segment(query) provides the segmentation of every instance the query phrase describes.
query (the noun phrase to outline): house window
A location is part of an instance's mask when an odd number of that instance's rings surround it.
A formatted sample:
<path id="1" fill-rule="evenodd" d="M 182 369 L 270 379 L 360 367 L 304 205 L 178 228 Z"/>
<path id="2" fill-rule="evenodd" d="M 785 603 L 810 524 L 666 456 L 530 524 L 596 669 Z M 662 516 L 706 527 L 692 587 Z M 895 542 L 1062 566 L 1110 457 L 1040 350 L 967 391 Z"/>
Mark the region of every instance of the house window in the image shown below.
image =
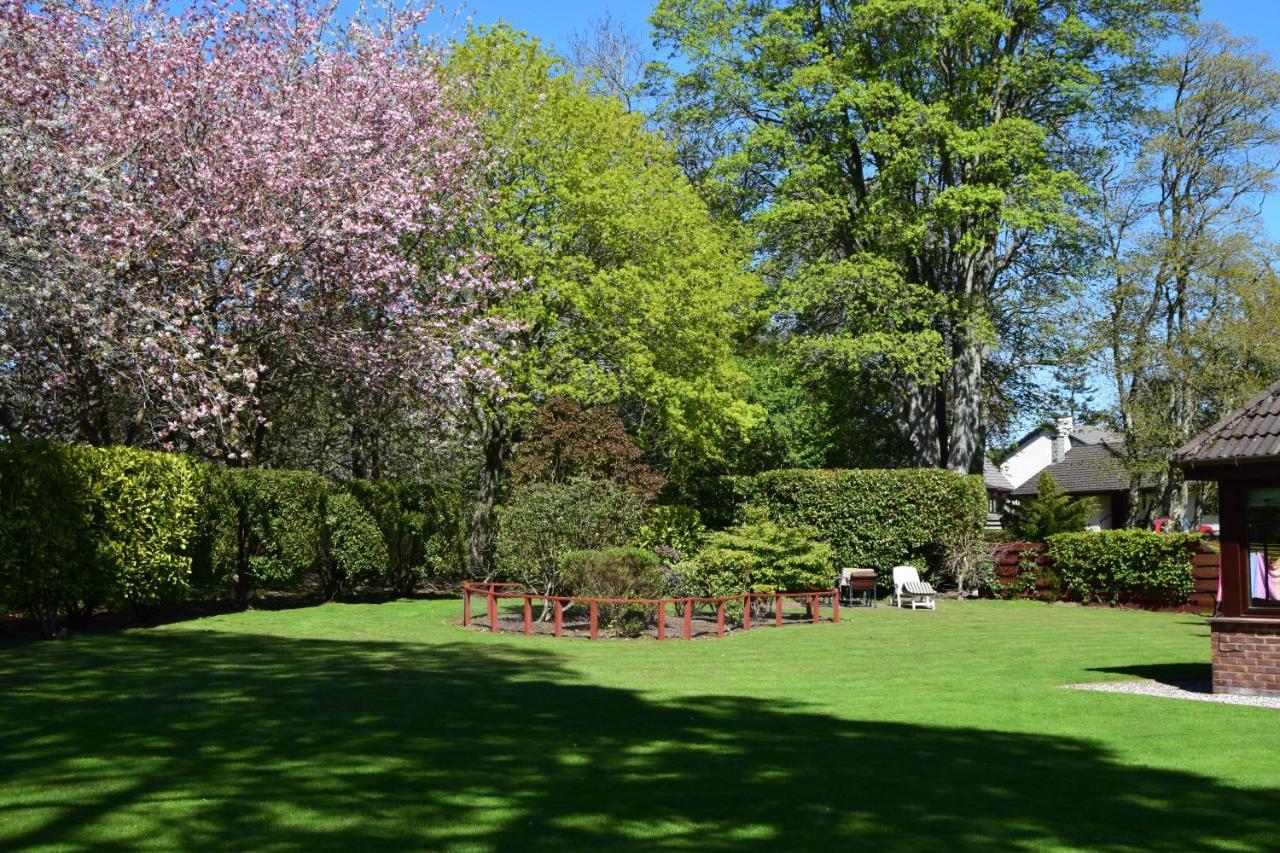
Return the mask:
<path id="1" fill-rule="evenodd" d="M 1248 541 L 1247 586 L 1251 608 L 1280 608 L 1280 487 L 1250 488 L 1248 495 L 1246 517 Z"/>

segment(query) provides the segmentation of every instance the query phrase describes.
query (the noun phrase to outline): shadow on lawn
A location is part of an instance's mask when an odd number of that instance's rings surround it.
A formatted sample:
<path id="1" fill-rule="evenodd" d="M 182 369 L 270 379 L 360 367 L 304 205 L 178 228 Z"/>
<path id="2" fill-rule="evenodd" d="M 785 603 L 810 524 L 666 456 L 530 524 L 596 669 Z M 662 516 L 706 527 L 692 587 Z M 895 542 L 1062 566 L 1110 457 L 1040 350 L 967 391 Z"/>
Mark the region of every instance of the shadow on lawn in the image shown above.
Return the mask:
<path id="1" fill-rule="evenodd" d="M 1120 766 L 1090 742 L 979 730 L 848 721 L 751 699 L 714 697 L 682 702 L 655 702 L 628 691 L 578 684 L 563 658 L 549 650 L 462 643 L 440 646 L 322 641 L 197 632 L 140 632 L 0 656 L 0 848 L 50 843 L 69 848 L 163 847 L 314 850 L 462 846 L 474 849 L 800 848 L 942 846 L 958 849 L 1047 845 L 1113 849 L 1208 848 L 1224 837 L 1264 847 L 1280 835 L 1280 792 L 1231 788 L 1194 774 Z"/>
<path id="2" fill-rule="evenodd" d="M 1089 671 L 1132 676 L 1133 678 L 1147 679 L 1173 686 L 1184 686 L 1212 681 L 1212 667 L 1210 663 L 1200 662 L 1133 665 L 1094 668 Z"/>

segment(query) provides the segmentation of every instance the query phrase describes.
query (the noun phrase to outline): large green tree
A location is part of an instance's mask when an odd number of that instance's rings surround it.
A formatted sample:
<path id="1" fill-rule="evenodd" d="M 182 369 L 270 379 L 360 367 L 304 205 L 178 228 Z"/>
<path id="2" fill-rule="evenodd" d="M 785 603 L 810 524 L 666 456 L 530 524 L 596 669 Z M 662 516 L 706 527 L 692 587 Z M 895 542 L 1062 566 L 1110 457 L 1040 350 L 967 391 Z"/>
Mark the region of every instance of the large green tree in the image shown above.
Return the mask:
<path id="1" fill-rule="evenodd" d="M 1151 105 L 1125 131 L 1131 146 L 1101 178 L 1097 221 L 1101 263 L 1093 294 L 1093 337 L 1125 439 L 1125 457 L 1136 488 L 1142 482 L 1159 484 L 1157 511 L 1180 523 L 1188 508 L 1188 488 L 1170 461 L 1177 448 L 1224 412 L 1280 375 L 1280 352 L 1275 341 L 1280 299 L 1276 247 L 1264 239 L 1259 216 L 1259 201 L 1275 187 L 1274 170 L 1280 150 L 1280 70 L 1254 43 L 1231 35 L 1218 25 L 1190 27 L 1183 45 L 1158 64 Z M 1143 506 L 1137 499 L 1129 501 L 1135 512 Z"/>
<path id="2" fill-rule="evenodd" d="M 487 356 L 504 381 L 503 393 L 477 395 L 474 408 L 487 460 L 472 522 L 472 569 L 487 573 L 493 549 L 492 511 L 501 473 L 521 427 L 538 404 L 554 394 L 584 405 L 614 402 L 648 450 L 675 461 L 715 456 L 728 438 L 751 426 L 758 415 L 740 396 L 747 379 L 733 358 L 735 338 L 745 334 L 759 286 L 727 229 L 713 222 L 705 205 L 677 166 L 672 148 L 615 98 L 599 95 L 538 42 L 505 26 L 475 29 L 450 54 L 448 71 L 465 81 L 469 108 L 492 158 L 487 177 L 491 199 L 473 237 L 503 275 L 525 286 L 500 308 L 515 327 L 511 349 Z"/>
<path id="3" fill-rule="evenodd" d="M 984 439 L 986 372 L 1000 357 L 1002 344 L 1023 347 L 1040 314 L 1060 301 L 1053 291 L 1068 279 L 1074 199 L 1085 190 L 1076 168 L 1089 143 L 1079 126 L 1125 92 L 1151 43 L 1189 2 L 1174 0 L 661 0 L 652 18 L 658 40 L 677 57 L 666 71 L 666 121 L 679 144 L 683 163 L 721 214 L 746 223 L 754 236 L 761 270 L 777 291 L 780 322 L 809 353 L 892 381 L 898 418 L 917 464 L 971 471 L 980 469 Z"/>

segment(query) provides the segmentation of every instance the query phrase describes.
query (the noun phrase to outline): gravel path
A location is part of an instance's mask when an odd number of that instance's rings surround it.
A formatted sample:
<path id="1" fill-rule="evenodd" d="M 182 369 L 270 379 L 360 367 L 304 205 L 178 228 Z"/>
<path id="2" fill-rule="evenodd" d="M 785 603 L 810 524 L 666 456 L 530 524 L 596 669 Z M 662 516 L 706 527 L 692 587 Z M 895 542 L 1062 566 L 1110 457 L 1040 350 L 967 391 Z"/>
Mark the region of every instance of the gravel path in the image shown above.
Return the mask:
<path id="1" fill-rule="evenodd" d="M 1133 694 L 1178 699 L 1269 708 L 1280 710 L 1280 697 L 1251 696 L 1228 694 L 1216 694 L 1211 692 L 1211 683 L 1207 680 L 1188 681 L 1171 684 L 1146 680 L 1084 683 L 1064 685 L 1068 689 L 1088 690 L 1100 692 Z"/>

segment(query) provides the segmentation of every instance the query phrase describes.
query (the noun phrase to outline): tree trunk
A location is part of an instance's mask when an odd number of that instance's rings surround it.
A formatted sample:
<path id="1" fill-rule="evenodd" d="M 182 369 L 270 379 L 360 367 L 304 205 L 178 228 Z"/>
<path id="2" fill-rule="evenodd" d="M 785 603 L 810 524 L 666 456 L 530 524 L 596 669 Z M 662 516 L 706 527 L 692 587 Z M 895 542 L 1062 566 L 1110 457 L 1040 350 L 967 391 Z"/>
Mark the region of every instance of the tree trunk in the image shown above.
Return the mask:
<path id="1" fill-rule="evenodd" d="M 911 379 L 906 384 L 901 418 L 903 434 L 912 450 L 915 466 L 927 468 L 940 467 L 942 462 L 942 443 L 937 401 L 940 390 L 934 385 L 925 385 Z"/>
<path id="2" fill-rule="evenodd" d="M 956 328 L 956 337 L 953 347 L 954 357 L 950 375 L 951 397 L 951 421 L 949 427 L 949 445 L 947 449 L 946 466 L 949 470 L 962 474 L 981 473 L 983 454 L 982 389 L 982 345 L 972 324 L 967 322 Z"/>
<path id="3" fill-rule="evenodd" d="M 505 416 L 498 414 L 486 419 L 482 433 L 484 460 L 474 504 L 468 542 L 470 574 L 477 579 L 493 575 L 496 544 L 496 531 L 494 521 L 494 512 L 503 469 L 512 452 L 512 434 Z"/>

